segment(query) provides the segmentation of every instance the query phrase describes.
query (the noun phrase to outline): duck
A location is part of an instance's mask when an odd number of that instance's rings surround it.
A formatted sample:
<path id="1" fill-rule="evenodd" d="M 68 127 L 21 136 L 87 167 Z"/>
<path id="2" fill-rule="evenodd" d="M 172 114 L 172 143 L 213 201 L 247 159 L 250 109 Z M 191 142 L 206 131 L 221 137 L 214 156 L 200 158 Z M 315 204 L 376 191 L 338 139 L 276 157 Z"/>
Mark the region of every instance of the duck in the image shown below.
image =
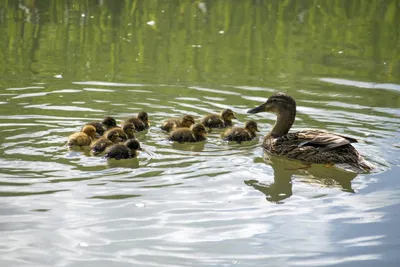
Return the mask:
<path id="1" fill-rule="evenodd" d="M 128 123 L 132 123 L 134 125 L 136 132 L 144 131 L 145 130 L 149 128 L 148 112 L 139 112 L 136 117 L 128 118 L 124 123 L 124 124 Z"/>
<path id="2" fill-rule="evenodd" d="M 262 145 L 263 149 L 267 154 L 285 157 L 289 159 L 298 160 L 309 166 L 312 164 L 323 164 L 330 166 L 337 164 L 344 164 L 350 167 L 350 170 L 356 172 L 368 172 L 374 169 L 374 165 L 366 161 L 351 144 L 358 141 L 354 138 L 339 134 L 317 129 L 308 129 L 295 132 L 289 132 L 295 120 L 296 114 L 296 102 L 294 98 L 282 92 L 278 92 L 269 97 L 267 101 L 259 106 L 249 110 L 248 113 L 271 112 L 276 114 L 277 118 L 274 125 L 264 138 Z"/>
<path id="3" fill-rule="evenodd" d="M 104 137 L 106 137 L 111 133 L 117 133 L 122 142 L 124 142 L 128 140 L 129 139 L 134 139 L 136 138 L 134 134 L 135 130 L 135 128 L 133 124 L 131 123 L 126 123 L 124 124 L 123 124 L 122 128 L 118 126 L 109 130 L 104 133 Z"/>
<path id="4" fill-rule="evenodd" d="M 169 132 L 174 129 L 177 128 L 190 128 L 194 123 L 195 125 L 195 120 L 193 116 L 189 115 L 184 115 L 182 118 L 178 119 L 169 119 L 165 120 L 160 128 L 165 131 Z"/>
<path id="5" fill-rule="evenodd" d="M 91 122 L 84 124 L 87 125 L 91 125 L 95 127 L 98 135 L 101 136 L 105 133 L 105 131 L 115 127 L 117 127 L 117 125 L 116 120 L 112 117 L 106 117 L 100 122 Z"/>
<path id="6" fill-rule="evenodd" d="M 188 128 L 177 128 L 176 130 L 172 131 L 168 139 L 168 140 L 172 141 L 176 141 L 180 143 L 187 142 L 196 142 L 205 141 L 206 139 L 207 133 L 206 129 L 204 125 L 199 123 L 197 123 Z"/>
<path id="7" fill-rule="evenodd" d="M 109 147 L 122 141 L 124 140 L 120 137 L 120 136 L 118 131 L 110 130 L 104 136 L 98 139 L 94 142 L 91 145 L 91 150 L 93 155 L 98 155 L 102 153 Z"/>
<path id="8" fill-rule="evenodd" d="M 67 145 L 70 146 L 81 146 L 79 147 L 85 146 L 89 146 L 91 143 L 93 139 L 94 141 L 96 134 L 96 129 L 94 126 L 90 125 L 85 125 L 80 132 L 77 132 L 73 134 L 68 137 Z"/>
<path id="9" fill-rule="evenodd" d="M 246 121 L 244 128 L 238 127 L 234 127 L 227 130 L 225 132 L 223 135 L 223 139 L 227 141 L 237 141 L 235 142 L 240 143 L 243 141 L 250 141 L 256 138 L 257 137 L 256 132 L 259 132 L 256 121 L 251 120 L 247 122 Z"/>
<path id="10" fill-rule="evenodd" d="M 201 122 L 205 127 L 212 128 L 224 128 L 231 127 L 232 125 L 232 119 L 236 119 L 235 115 L 231 109 L 224 109 L 219 115 L 217 114 L 210 114 L 205 116 L 201 121 Z"/>
<path id="11" fill-rule="evenodd" d="M 142 150 L 142 149 L 138 140 L 134 139 L 129 139 L 123 144 L 116 144 L 110 147 L 109 148 L 104 157 L 108 159 L 114 159 L 118 160 L 123 159 L 136 158 L 138 154 L 138 150 Z"/>

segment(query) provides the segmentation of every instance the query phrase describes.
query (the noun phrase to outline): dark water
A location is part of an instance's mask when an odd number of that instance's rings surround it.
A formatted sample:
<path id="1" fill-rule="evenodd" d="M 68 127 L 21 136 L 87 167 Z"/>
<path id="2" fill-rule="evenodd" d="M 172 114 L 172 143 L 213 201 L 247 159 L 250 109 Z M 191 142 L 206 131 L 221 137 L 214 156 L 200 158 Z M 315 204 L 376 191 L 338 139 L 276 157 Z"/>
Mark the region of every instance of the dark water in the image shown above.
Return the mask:
<path id="1" fill-rule="evenodd" d="M 399 223 L 400 193 L 400 26 L 400 1 L 74 1 L 0 1 L 0 254 L 0 266 L 355 266 L 398 266 L 400 245 Z M 357 175 L 322 166 L 292 171 L 300 164 L 278 159 L 266 159 L 260 147 L 262 137 L 274 123 L 274 114 L 248 115 L 247 110 L 261 103 L 275 91 L 285 91 L 298 101 L 298 114 L 294 128 L 320 128 L 353 136 L 361 142 L 354 146 L 378 168 L 374 173 Z M 88 121 L 110 115 L 120 120 L 143 110 L 149 112 L 152 128 L 137 136 L 146 150 L 136 161 L 112 162 L 64 147 L 67 137 Z M 262 133 L 259 140 L 236 145 L 221 141 L 219 131 L 212 132 L 206 143 L 186 145 L 171 144 L 158 126 L 165 118 L 191 114 L 197 118 L 228 107 L 235 111 L 238 126 L 250 119 L 256 120 Z"/>

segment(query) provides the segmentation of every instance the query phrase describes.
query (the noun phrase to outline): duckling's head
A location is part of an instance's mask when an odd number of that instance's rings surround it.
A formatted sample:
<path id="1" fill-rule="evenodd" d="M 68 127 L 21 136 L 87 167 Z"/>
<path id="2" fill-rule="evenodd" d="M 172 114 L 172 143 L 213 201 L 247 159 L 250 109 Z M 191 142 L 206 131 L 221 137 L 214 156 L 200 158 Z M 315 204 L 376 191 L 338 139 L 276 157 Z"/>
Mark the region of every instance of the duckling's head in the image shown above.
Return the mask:
<path id="1" fill-rule="evenodd" d="M 142 150 L 142 149 L 138 140 L 134 139 L 131 139 L 127 140 L 124 144 L 131 150 Z"/>
<path id="2" fill-rule="evenodd" d="M 139 112 L 137 116 L 137 118 L 141 120 L 142 121 L 147 124 L 149 122 L 148 119 L 148 113 L 144 112 Z"/>
<path id="3" fill-rule="evenodd" d="M 126 123 L 128 124 L 124 124 L 122 130 L 123 128 L 123 130 L 129 137 L 130 138 L 135 138 L 135 134 L 134 136 L 135 130 L 135 126 L 131 123 Z"/>
<path id="4" fill-rule="evenodd" d="M 117 126 L 116 121 L 114 118 L 110 117 L 105 117 L 102 122 L 103 125 L 108 129 L 114 127 L 116 127 Z"/>
<path id="5" fill-rule="evenodd" d="M 278 92 L 269 97 L 267 101 L 259 106 L 248 111 L 248 113 L 270 112 L 277 113 L 281 113 L 282 111 L 289 110 L 293 112 L 296 112 L 296 103 L 294 99 L 290 96 L 285 93 L 281 92 Z"/>
<path id="6" fill-rule="evenodd" d="M 259 132 L 257 125 L 257 123 L 256 122 L 251 120 L 251 121 L 246 122 L 245 125 L 245 129 L 252 133 Z"/>
<path id="7" fill-rule="evenodd" d="M 182 117 L 182 124 L 187 125 L 189 126 L 187 127 L 189 127 L 194 124 L 195 124 L 195 120 L 193 116 L 189 115 L 186 115 Z"/>
<path id="8" fill-rule="evenodd" d="M 95 138 L 96 134 L 96 128 L 94 126 L 90 125 L 85 125 L 82 130 L 83 134 L 84 133 L 93 139 Z"/>
<path id="9" fill-rule="evenodd" d="M 226 109 L 221 112 L 221 116 L 223 119 L 223 120 L 227 121 L 231 121 L 232 119 L 236 119 L 236 117 L 232 110 L 230 109 Z"/>
<path id="10" fill-rule="evenodd" d="M 207 133 L 206 129 L 204 125 L 200 123 L 195 123 L 197 124 L 192 125 L 190 129 L 191 129 L 192 132 L 196 135 L 205 137 L 207 134 Z"/>
<path id="11" fill-rule="evenodd" d="M 113 142 L 113 143 L 117 143 L 121 141 L 121 137 L 120 139 L 119 135 L 117 131 L 114 131 L 112 130 L 108 132 L 106 136 L 106 138 Z"/>

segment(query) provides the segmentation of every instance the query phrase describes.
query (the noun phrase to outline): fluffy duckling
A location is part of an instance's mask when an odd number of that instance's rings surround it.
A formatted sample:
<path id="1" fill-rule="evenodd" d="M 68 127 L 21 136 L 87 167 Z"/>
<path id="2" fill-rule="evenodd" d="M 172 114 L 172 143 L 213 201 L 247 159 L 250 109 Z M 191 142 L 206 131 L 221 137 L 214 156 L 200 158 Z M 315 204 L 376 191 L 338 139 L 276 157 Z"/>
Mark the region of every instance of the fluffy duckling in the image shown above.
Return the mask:
<path id="1" fill-rule="evenodd" d="M 100 122 L 90 122 L 84 125 L 91 125 L 95 127 L 98 135 L 103 135 L 105 131 L 115 127 L 117 126 L 116 121 L 114 118 L 110 117 L 106 117 Z"/>
<path id="2" fill-rule="evenodd" d="M 160 128 L 165 131 L 169 132 L 172 130 L 176 128 L 188 128 L 195 124 L 195 120 L 193 116 L 189 115 L 185 115 L 180 119 L 169 119 L 163 122 L 162 126 Z"/>
<path id="3" fill-rule="evenodd" d="M 131 123 L 134 125 L 136 132 L 144 131 L 145 130 L 149 128 L 149 124 L 148 115 L 146 112 L 139 112 L 136 117 L 130 118 L 125 121 L 124 124 Z"/>
<path id="4" fill-rule="evenodd" d="M 93 154 L 94 155 L 98 155 L 104 152 L 106 148 L 111 146 L 112 145 L 117 143 L 123 141 L 120 137 L 118 131 L 114 131 L 110 130 L 105 135 L 94 142 L 91 146 L 91 150 Z"/>
<path id="5" fill-rule="evenodd" d="M 185 142 L 198 142 L 206 140 L 207 131 L 203 124 L 197 123 L 193 125 L 192 125 L 190 129 L 188 128 L 179 128 L 173 131 L 170 135 L 168 139 L 168 140 L 172 141 L 176 141 L 180 143 Z"/>
<path id="6" fill-rule="evenodd" d="M 105 158 L 112 159 L 117 159 L 117 160 L 121 159 L 136 158 L 138 154 L 137 150 L 142 150 L 138 141 L 138 140 L 134 139 L 130 139 L 123 144 L 116 144 L 110 147 L 105 155 Z"/>
<path id="7" fill-rule="evenodd" d="M 260 132 L 259 131 L 257 127 L 257 123 L 254 121 L 247 121 L 244 128 L 238 127 L 234 127 L 229 129 L 225 131 L 223 139 L 227 141 L 237 141 L 235 142 L 240 143 L 243 141 L 248 141 L 252 140 L 257 137 L 256 132 Z"/>
<path id="8" fill-rule="evenodd" d="M 89 146 L 96 135 L 96 128 L 91 125 L 87 125 L 82 128 L 81 132 L 79 132 L 75 133 L 69 136 L 67 143 L 68 146 Z"/>
<path id="9" fill-rule="evenodd" d="M 131 123 L 126 123 L 128 124 L 124 124 L 122 128 L 120 127 L 116 127 L 109 130 L 104 134 L 105 138 L 109 133 L 117 133 L 122 142 L 124 142 L 128 140 L 129 139 L 135 139 L 135 134 L 134 136 L 135 129 L 134 125 Z"/>
<path id="10" fill-rule="evenodd" d="M 210 114 L 205 116 L 201 121 L 201 122 L 205 127 L 212 128 L 222 128 L 231 127 L 232 125 L 232 119 L 236 119 L 235 115 L 231 109 L 226 109 L 222 111 L 220 115 L 216 114 Z"/>

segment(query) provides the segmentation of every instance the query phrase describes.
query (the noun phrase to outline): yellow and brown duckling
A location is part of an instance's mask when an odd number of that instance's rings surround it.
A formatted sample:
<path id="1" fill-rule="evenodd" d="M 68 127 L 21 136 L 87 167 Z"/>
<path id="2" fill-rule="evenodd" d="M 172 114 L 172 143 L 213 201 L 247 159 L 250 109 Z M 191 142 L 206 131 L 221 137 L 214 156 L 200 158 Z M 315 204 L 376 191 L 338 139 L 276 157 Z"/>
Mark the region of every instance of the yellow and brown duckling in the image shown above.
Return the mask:
<path id="1" fill-rule="evenodd" d="M 111 129 L 106 132 L 105 132 L 104 136 L 108 135 L 110 132 L 113 133 L 117 133 L 122 142 L 124 142 L 128 140 L 129 139 L 135 139 L 135 134 L 134 136 L 135 129 L 134 125 L 131 123 L 125 123 L 127 124 L 123 124 L 122 128 L 120 127 L 116 127 Z"/>
<path id="2" fill-rule="evenodd" d="M 112 159 L 118 159 L 116 160 L 134 158 L 138 156 L 138 150 L 142 150 L 142 149 L 138 140 L 134 139 L 129 139 L 123 144 L 116 144 L 110 147 L 105 155 L 105 158 Z"/>
<path id="3" fill-rule="evenodd" d="M 91 150 L 93 154 L 94 155 L 98 155 L 102 153 L 106 150 L 106 148 L 118 143 L 119 142 L 123 141 L 121 137 L 120 139 L 119 132 L 117 131 L 109 130 L 111 131 L 106 132 L 105 136 L 102 137 L 95 141 L 91 146 Z"/>
<path id="4" fill-rule="evenodd" d="M 262 145 L 266 153 L 285 157 L 291 159 L 299 160 L 307 164 L 345 164 L 351 167 L 354 172 L 363 172 L 372 170 L 374 166 L 365 160 L 351 144 L 358 141 L 356 139 L 342 135 L 321 130 L 311 129 L 288 133 L 294 122 L 296 115 L 296 102 L 293 97 L 281 92 L 274 94 L 264 103 L 259 106 L 248 111 L 248 113 L 271 112 L 276 114 L 277 118 L 275 124 L 265 137 Z"/>
<path id="5" fill-rule="evenodd" d="M 106 131 L 117 126 L 116 121 L 114 118 L 110 117 L 106 117 L 100 122 L 90 122 L 84 125 L 91 125 L 95 127 L 98 135 L 103 135 L 105 131 Z"/>
<path id="6" fill-rule="evenodd" d="M 201 122 L 205 127 L 212 128 L 224 128 L 231 127 L 232 125 L 232 119 L 236 119 L 235 115 L 231 109 L 226 109 L 222 111 L 220 115 L 216 114 L 210 114 L 205 116 L 201 121 Z"/>
<path id="7" fill-rule="evenodd" d="M 175 129 L 176 128 L 190 128 L 194 123 L 195 125 L 195 120 L 193 116 L 189 115 L 184 115 L 182 118 L 178 119 L 169 119 L 163 122 L 162 126 L 160 128 L 165 131 L 170 132 L 170 131 Z"/>
<path id="8" fill-rule="evenodd" d="M 245 127 L 244 128 L 238 127 L 234 127 L 227 130 L 225 132 L 223 135 L 223 139 L 227 141 L 235 141 L 238 143 L 240 143 L 244 141 L 250 141 L 256 138 L 257 137 L 256 132 L 259 132 L 256 122 L 251 120 L 245 123 Z"/>
<path id="9" fill-rule="evenodd" d="M 145 130 L 149 128 L 149 123 L 148 114 L 145 112 L 139 112 L 136 117 L 134 117 L 127 119 L 124 123 L 124 124 L 131 123 L 134 125 L 136 132 L 144 131 Z"/>
<path id="10" fill-rule="evenodd" d="M 197 123 L 188 128 L 178 128 L 172 132 L 171 133 L 168 139 L 168 140 L 172 141 L 176 141 L 180 143 L 187 142 L 196 142 L 205 141 L 206 139 L 207 133 L 206 129 L 203 124 Z"/>
<path id="11" fill-rule="evenodd" d="M 67 143 L 68 146 L 89 146 L 96 135 L 96 128 L 91 125 L 87 125 L 82 128 L 81 132 L 78 132 L 73 134 L 69 136 Z"/>

